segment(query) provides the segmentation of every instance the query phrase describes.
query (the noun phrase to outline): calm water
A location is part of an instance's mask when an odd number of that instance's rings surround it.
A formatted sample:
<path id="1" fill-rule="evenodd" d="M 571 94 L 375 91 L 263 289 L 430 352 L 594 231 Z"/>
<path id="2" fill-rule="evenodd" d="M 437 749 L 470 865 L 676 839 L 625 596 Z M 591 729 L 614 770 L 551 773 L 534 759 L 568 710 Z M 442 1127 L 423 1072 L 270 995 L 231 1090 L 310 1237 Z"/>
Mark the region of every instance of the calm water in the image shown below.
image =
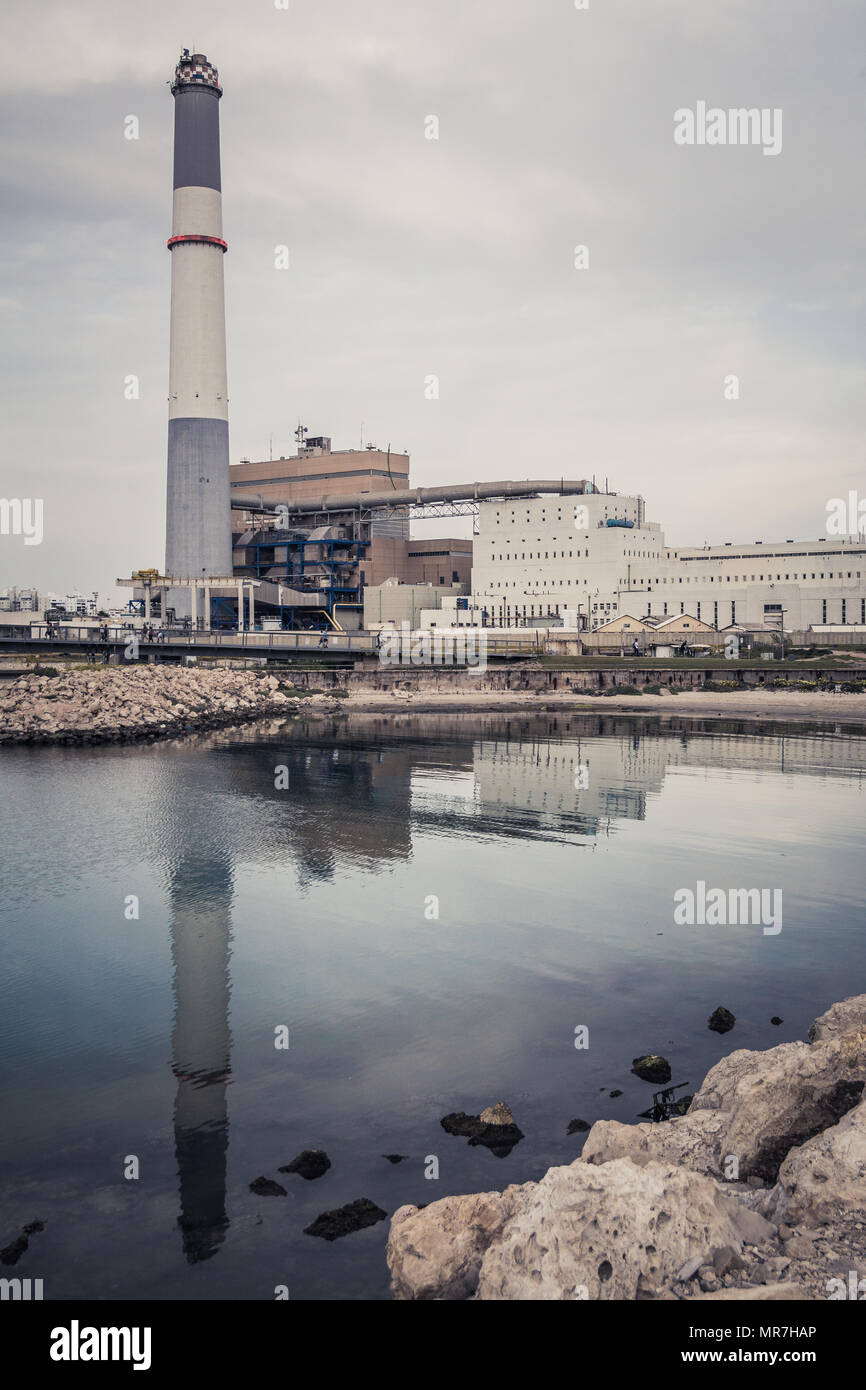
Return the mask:
<path id="1" fill-rule="evenodd" d="M 650 1049 L 670 1058 L 675 1080 L 695 1084 L 722 1054 L 802 1037 L 811 1019 L 837 999 L 866 989 L 865 739 L 842 731 L 703 729 L 697 724 L 673 731 L 615 716 L 431 719 L 399 716 L 268 726 L 147 748 L 20 750 L 2 752 L 2 932 L 0 936 L 0 1247 L 32 1219 L 46 1221 L 13 1273 L 45 1280 L 45 1298 L 268 1298 L 284 1283 L 293 1298 L 387 1298 L 386 1222 L 329 1245 L 302 1232 L 320 1212 L 366 1196 L 385 1209 L 534 1178 L 579 1154 L 583 1136 L 564 1133 L 572 1117 L 635 1120 L 654 1089 L 630 1075 L 631 1058 Z M 777 937 L 753 927 L 675 927 L 672 894 L 701 878 L 709 885 L 782 888 L 785 924 Z M 450 1110 L 477 1111 L 503 1097 L 527 1136 L 505 1159 L 444 1133 L 438 1120 Z M 276 1173 L 303 1148 L 326 1148 L 333 1168 L 318 1182 Z M 705 1023 L 718 1003 L 737 1014 L 735 1031 L 720 1038 Z M 254 1197 L 248 1183 L 261 1174 L 284 1182 L 287 1198 Z M 574 1049 L 575 1026 L 589 1026 L 590 1049 Z M 424 1179 L 425 1156 L 439 1157 L 439 1180 Z M 137 1182 L 122 1175 L 128 1155 L 139 1159 Z M 289 1050 L 273 1046 L 280 1025 L 289 1028 Z M 288 790 L 275 788 L 275 768 L 288 768 Z M 139 900 L 138 920 L 124 915 L 131 894 Z M 394 1167 L 383 1154 L 409 1155 Z"/>

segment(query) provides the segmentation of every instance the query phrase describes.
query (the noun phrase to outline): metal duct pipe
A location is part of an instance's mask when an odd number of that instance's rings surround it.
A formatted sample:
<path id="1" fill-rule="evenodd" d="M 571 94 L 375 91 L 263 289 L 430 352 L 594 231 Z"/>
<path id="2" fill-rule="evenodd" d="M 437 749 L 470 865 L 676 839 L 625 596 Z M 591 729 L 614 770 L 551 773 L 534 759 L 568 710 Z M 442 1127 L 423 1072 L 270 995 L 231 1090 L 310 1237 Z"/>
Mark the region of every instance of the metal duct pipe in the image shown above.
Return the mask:
<path id="1" fill-rule="evenodd" d="M 281 503 L 266 500 L 259 494 L 231 492 L 231 505 L 234 509 L 274 513 L 280 506 L 294 514 L 353 510 L 359 508 L 381 508 L 396 509 L 406 505 L 423 505 L 442 502 L 477 501 L 533 496 L 537 494 L 582 495 L 597 491 L 591 481 L 556 479 L 459 484 L 448 486 L 339 495 L 325 495 L 320 498 Z"/>
<path id="2" fill-rule="evenodd" d="M 266 501 L 261 494 L 242 494 L 231 491 L 230 495 L 231 507 L 233 509 L 266 513 L 275 514 L 278 506 L 286 506 L 289 504 L 280 504 L 272 500 Z"/>

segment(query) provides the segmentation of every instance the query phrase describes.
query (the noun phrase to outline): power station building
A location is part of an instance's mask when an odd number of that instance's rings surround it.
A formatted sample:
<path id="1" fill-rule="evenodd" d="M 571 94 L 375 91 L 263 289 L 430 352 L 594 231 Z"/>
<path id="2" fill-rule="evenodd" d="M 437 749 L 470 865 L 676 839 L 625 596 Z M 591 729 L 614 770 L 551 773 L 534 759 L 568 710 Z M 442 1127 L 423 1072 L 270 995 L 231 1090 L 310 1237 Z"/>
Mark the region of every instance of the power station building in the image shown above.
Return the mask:
<path id="1" fill-rule="evenodd" d="M 395 578 L 402 583 L 448 586 L 471 583 L 472 541 L 462 538 L 410 539 L 410 456 L 372 448 L 333 450 L 328 436 L 307 437 L 303 427 L 298 428 L 299 446 L 296 455 L 258 462 L 244 460 L 230 469 L 232 499 L 235 573 L 281 587 L 283 617 L 291 626 L 317 625 L 329 619 L 342 628 L 362 626 L 365 588 Z M 244 497 L 256 506 L 241 510 Z"/>
<path id="2" fill-rule="evenodd" d="M 165 574 L 139 570 L 131 581 L 145 616 L 211 626 L 244 627 L 266 617 L 269 626 L 358 628 L 366 622 L 395 620 L 403 597 L 426 624 L 500 627 L 560 626 L 592 632 L 625 613 L 636 619 L 688 615 L 719 630 L 732 624 L 775 625 L 801 630 L 810 626 L 866 624 L 866 549 L 863 537 L 671 548 L 659 524 L 646 519 L 644 499 L 599 490 L 593 481 L 557 479 L 466 483 L 430 488 L 412 488 L 409 455 L 376 448 L 332 449 L 331 439 L 298 426 L 296 454 L 230 465 L 224 304 L 219 115 L 222 91 L 217 70 L 204 55 L 184 50 L 174 72 L 174 160 L 171 253 L 171 313 Z M 411 536 L 411 518 L 472 517 L 473 538 L 416 539 Z"/>
<path id="3" fill-rule="evenodd" d="M 853 625 L 866 623 L 866 543 L 862 536 L 824 538 L 814 541 L 754 542 L 698 547 L 668 547 L 660 524 L 646 520 L 644 499 L 604 492 L 577 499 L 549 497 L 510 503 L 483 503 L 479 510 L 473 569 L 471 620 L 502 627 L 531 625 L 534 620 L 564 621 L 569 613 L 577 617 L 576 625 L 590 632 L 620 614 L 660 617 L 689 614 L 719 629 L 736 623 L 756 626 L 772 623 L 795 630 L 830 624 Z"/>

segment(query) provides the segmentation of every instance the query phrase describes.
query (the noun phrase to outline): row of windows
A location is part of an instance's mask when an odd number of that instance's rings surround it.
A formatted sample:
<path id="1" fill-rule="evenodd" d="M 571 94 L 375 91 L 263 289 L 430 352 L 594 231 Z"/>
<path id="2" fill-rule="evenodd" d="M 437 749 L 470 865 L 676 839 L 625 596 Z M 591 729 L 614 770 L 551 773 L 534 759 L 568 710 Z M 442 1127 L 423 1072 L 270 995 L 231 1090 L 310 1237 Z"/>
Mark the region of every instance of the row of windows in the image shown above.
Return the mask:
<path id="1" fill-rule="evenodd" d="M 527 614 L 527 605 L 522 605 L 522 617 L 551 617 L 560 615 L 560 605 L 550 605 L 544 610 L 542 605 L 538 605 L 538 613 L 536 614 L 534 605 L 529 606 L 531 611 Z M 507 620 L 513 616 L 521 616 L 521 609 L 518 604 L 512 608 L 509 604 L 497 608 L 498 617 L 501 622 L 504 616 Z"/>
<path id="2" fill-rule="evenodd" d="M 688 576 L 684 579 L 680 577 L 676 579 L 653 577 L 645 578 L 635 576 L 632 582 L 652 584 L 694 583 L 700 585 L 717 582 L 722 583 L 722 576 Z M 789 581 L 807 580 L 809 576 L 813 580 L 835 579 L 839 581 L 844 579 L 861 578 L 861 572 L 846 572 L 836 571 L 827 574 L 812 572 L 810 576 L 806 573 L 798 574 L 785 573 L 784 580 Z M 776 575 L 770 574 L 734 576 L 725 576 L 725 582 L 729 583 L 763 582 L 781 581 L 783 576 L 778 572 Z M 620 587 L 624 585 L 624 580 L 619 580 Z"/>
<path id="3" fill-rule="evenodd" d="M 723 582 L 723 576 L 652 577 L 634 576 L 631 581 L 638 584 L 694 583 L 699 584 Z M 533 559 L 575 559 L 574 551 L 570 549 L 567 553 L 563 550 L 558 555 L 555 550 L 551 553 L 545 551 L 542 556 L 540 550 L 537 554 L 521 552 L 519 556 L 516 551 L 513 556 L 510 552 L 495 554 L 490 557 L 491 562 Z M 815 580 L 852 578 L 861 579 L 861 572 L 839 572 L 820 573 L 784 574 L 784 581 Z M 773 574 L 745 575 L 724 576 L 725 583 L 754 582 L 773 582 L 774 578 Z M 626 581 L 621 578 L 617 581 L 620 587 L 625 587 Z M 778 572 L 775 576 L 775 581 L 781 581 L 783 576 Z M 584 549 L 583 558 L 589 558 L 589 550 Z M 578 549 L 577 558 L 581 558 L 581 553 Z"/>
<path id="4" fill-rule="evenodd" d="M 512 558 L 511 553 L 501 554 L 490 556 L 490 561 L 503 560 L 510 561 Z M 540 552 L 534 556 L 531 551 L 527 556 L 525 552 L 521 552 L 520 559 L 531 559 L 535 558 L 540 560 L 542 556 Z M 573 551 L 569 549 L 567 557 L 564 551 L 560 552 L 559 559 L 574 558 Z M 557 558 L 557 552 L 554 550 L 550 556 L 546 550 L 543 557 L 544 559 Z M 584 558 L 589 558 L 589 551 L 587 548 L 584 552 Z M 516 551 L 513 558 L 516 562 L 518 558 Z M 580 558 L 580 551 L 578 551 L 578 558 Z"/>
<path id="5" fill-rule="evenodd" d="M 573 587 L 587 586 L 589 579 L 571 579 L 541 578 L 534 580 L 530 577 L 524 577 L 523 579 L 510 581 L 495 580 L 487 581 L 486 586 L 489 591 L 495 588 L 501 589 L 510 587 L 525 591 L 528 585 L 539 584 L 545 589 L 552 589 L 556 587 Z M 623 581 L 619 581 L 618 588 L 629 591 Z M 649 593 L 649 588 L 645 591 Z"/>
<path id="6" fill-rule="evenodd" d="M 623 558 L 649 558 L 656 559 L 660 558 L 660 553 L 655 551 L 641 550 L 623 550 L 622 554 Z M 500 552 L 497 557 L 495 553 L 490 556 L 491 561 L 513 558 L 509 551 L 505 556 Z M 489 540 L 491 545 L 502 544 L 502 538 Z M 558 537 L 552 537 L 549 544 L 558 544 Z M 522 551 L 520 558 L 533 558 L 532 552 L 528 557 Z M 525 538 L 521 538 L 519 544 L 526 544 Z M 536 538 L 536 544 L 542 544 L 541 538 Z M 565 550 L 560 553 L 560 558 L 565 558 Z M 573 554 L 572 550 L 568 550 L 568 557 L 571 558 Z M 588 558 L 589 550 L 585 549 L 584 553 Z M 548 552 L 544 551 L 544 558 L 548 558 Z M 534 558 L 541 558 L 540 552 Z M 516 551 L 513 557 L 516 561 L 517 557 Z M 555 550 L 552 558 L 556 558 Z M 609 559 L 609 555 L 602 558 Z M 580 556 L 580 550 L 576 553 Z"/>
<path id="7" fill-rule="evenodd" d="M 825 558 L 836 556 L 865 555 L 866 550 L 827 550 L 809 551 L 777 552 L 768 552 L 760 558 L 778 558 L 787 559 L 819 556 Z M 759 558 L 753 555 L 738 554 L 724 555 L 680 555 L 675 551 L 674 558 L 686 562 L 702 561 L 707 562 L 727 561 Z"/>
<path id="8" fill-rule="evenodd" d="M 522 609 L 522 617 L 560 616 L 560 605 L 547 604 L 546 611 L 542 603 L 536 606 L 523 604 Z M 497 612 L 500 621 L 521 615 L 521 605 L 517 604 L 513 606 L 506 604 L 498 607 Z M 614 602 L 593 603 L 592 613 L 605 613 L 616 612 L 618 605 Z M 853 620 L 848 614 L 848 606 L 846 600 L 841 600 L 841 622 L 844 624 Z M 861 599 L 859 623 L 866 624 L 866 599 Z M 713 623 L 718 628 L 719 616 L 719 601 L 713 601 Z M 828 605 L 826 599 L 822 604 L 822 623 L 828 623 Z M 731 601 L 731 624 L 736 622 L 736 601 Z M 779 605 L 764 605 L 765 614 L 778 610 Z M 697 602 L 696 617 L 701 620 L 701 603 Z M 647 617 L 652 615 L 652 605 L 648 602 L 646 613 Z M 668 616 L 668 603 L 663 604 L 663 616 Z M 680 602 L 679 609 L 681 615 L 685 612 L 684 604 Z"/>
<path id="9" fill-rule="evenodd" d="M 462 556 L 471 557 L 471 551 L 464 552 L 452 549 L 448 550 L 439 550 L 407 551 L 407 558 L 428 558 L 452 556 Z"/>
<path id="10" fill-rule="evenodd" d="M 543 587 L 552 588 L 558 584 L 559 587 L 566 586 L 586 586 L 588 582 L 587 578 L 580 579 L 570 579 L 551 579 L 542 581 Z M 487 588 L 503 588 L 512 587 L 518 589 L 525 589 L 527 584 L 533 583 L 532 579 L 527 578 L 523 580 L 507 581 L 488 581 Z"/>
<path id="11" fill-rule="evenodd" d="M 850 615 L 848 601 L 840 600 L 840 620 L 842 624 L 853 622 L 854 618 Z M 617 603 L 597 603 L 592 606 L 592 613 L 600 612 L 604 614 L 616 611 Z M 766 604 L 764 608 L 764 616 L 779 612 L 782 605 Z M 859 622 L 866 625 L 866 599 L 861 599 Z M 823 600 L 822 605 L 822 624 L 828 624 L 828 600 Z M 719 601 L 713 601 L 713 623 L 718 627 L 719 615 Z M 730 620 L 732 624 L 737 622 L 736 609 L 736 601 L 731 601 L 731 611 Z M 696 617 L 701 620 L 701 603 L 697 602 Z M 647 603 L 646 616 L 652 616 L 652 603 Z M 668 616 L 668 603 L 663 603 L 663 616 Z M 680 615 L 685 613 L 685 604 L 680 602 L 679 609 Z"/>

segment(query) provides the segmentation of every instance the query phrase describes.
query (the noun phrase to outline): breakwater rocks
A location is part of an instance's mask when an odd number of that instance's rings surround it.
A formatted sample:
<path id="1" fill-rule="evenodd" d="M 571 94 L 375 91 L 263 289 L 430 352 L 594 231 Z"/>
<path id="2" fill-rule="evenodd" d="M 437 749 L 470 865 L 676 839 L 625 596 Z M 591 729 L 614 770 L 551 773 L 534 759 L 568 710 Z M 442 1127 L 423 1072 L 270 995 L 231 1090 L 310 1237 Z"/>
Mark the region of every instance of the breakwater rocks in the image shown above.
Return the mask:
<path id="1" fill-rule="evenodd" d="M 0 744 L 93 743 L 151 740 L 193 731 L 214 729 L 266 716 L 295 714 L 301 708 L 327 711 L 341 707 L 332 694 L 296 693 L 287 681 L 261 671 L 188 668 L 174 666 L 140 665 L 124 668 L 114 667 L 61 671 L 51 674 L 28 673 L 0 688 Z"/>
<path id="2" fill-rule="evenodd" d="M 790 1042 L 763 1052 L 736 1050 L 711 1069 L 684 1116 L 660 1123 L 628 1124 L 601 1120 L 591 1127 L 581 1157 L 567 1166 L 551 1168 L 541 1180 L 474 1195 L 444 1198 L 421 1209 L 404 1205 L 392 1219 L 387 1253 L 396 1299 L 554 1300 L 593 1299 L 863 1299 L 866 1283 L 866 994 L 835 1005 L 811 1026 L 808 1042 Z"/>

